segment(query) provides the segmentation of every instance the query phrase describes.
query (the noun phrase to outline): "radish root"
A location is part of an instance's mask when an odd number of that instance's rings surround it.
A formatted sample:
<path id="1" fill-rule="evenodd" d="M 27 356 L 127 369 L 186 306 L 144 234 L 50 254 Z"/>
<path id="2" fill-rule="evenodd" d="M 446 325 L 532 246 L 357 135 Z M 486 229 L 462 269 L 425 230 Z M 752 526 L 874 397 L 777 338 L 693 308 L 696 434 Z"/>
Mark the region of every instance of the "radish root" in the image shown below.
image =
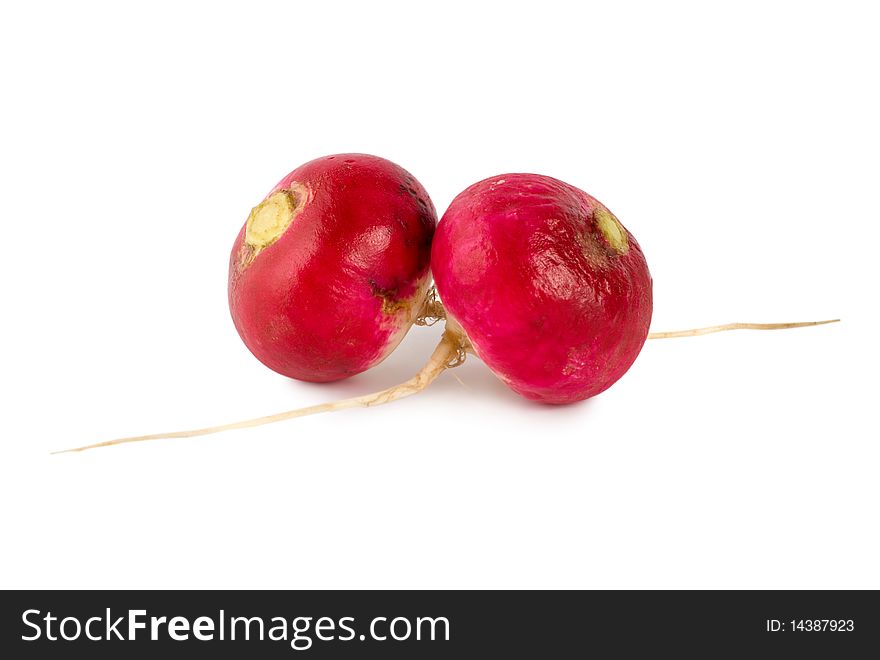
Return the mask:
<path id="1" fill-rule="evenodd" d="M 839 322 L 840 319 L 818 321 L 779 323 L 733 323 L 676 331 L 655 332 L 649 333 L 648 339 L 660 339 L 698 336 L 726 331 L 743 329 L 752 330 L 776 330 L 815 326 Z"/>
<path id="2" fill-rule="evenodd" d="M 232 430 L 260 426 L 290 419 L 351 408 L 370 407 L 386 404 L 421 392 L 446 370 L 458 366 L 464 362 L 467 353 L 475 352 L 462 331 L 446 317 L 445 310 L 432 287 L 428 292 L 424 306 L 415 324 L 428 326 L 445 319 L 447 324 L 440 341 L 427 363 L 412 378 L 398 385 L 373 393 L 343 400 L 315 405 L 257 418 L 221 425 L 192 430 L 120 438 L 50 453 L 55 454 L 79 452 L 91 449 L 131 443 L 167 439 L 197 437 Z M 839 322 L 839 319 L 818 321 L 782 323 L 734 323 L 683 330 L 649 333 L 648 339 L 659 339 L 697 336 L 732 330 L 778 330 L 814 326 Z"/>
<path id="3" fill-rule="evenodd" d="M 429 327 L 446 318 L 445 308 L 437 296 L 436 288 L 432 285 L 427 292 L 423 306 L 419 314 L 414 322 L 415 325 Z"/>
<path id="4" fill-rule="evenodd" d="M 52 454 L 79 452 L 91 449 L 130 443 L 177 438 L 188 438 L 227 431 L 264 425 L 295 418 L 352 408 L 377 406 L 395 401 L 421 392 L 445 370 L 459 365 L 464 361 L 465 353 L 463 339 L 460 335 L 447 329 L 429 360 L 416 375 L 405 382 L 378 392 L 334 402 L 320 404 L 238 422 L 193 430 L 137 436 L 116 439 L 54 452 Z"/>

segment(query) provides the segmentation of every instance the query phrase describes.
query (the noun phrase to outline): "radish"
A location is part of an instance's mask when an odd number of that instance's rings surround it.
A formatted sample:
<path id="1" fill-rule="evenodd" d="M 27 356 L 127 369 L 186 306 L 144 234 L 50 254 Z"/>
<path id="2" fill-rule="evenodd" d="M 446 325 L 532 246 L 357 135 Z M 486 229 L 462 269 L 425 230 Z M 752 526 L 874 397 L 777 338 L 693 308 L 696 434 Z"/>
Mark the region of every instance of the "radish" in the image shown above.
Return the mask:
<path id="1" fill-rule="evenodd" d="M 426 194 L 411 177 L 388 162 L 369 156 L 336 156 L 352 167 L 342 172 L 332 158 L 310 162 L 287 176 L 254 212 L 236 242 L 231 262 L 230 299 L 236 326 L 255 355 L 275 370 L 304 380 L 330 380 L 368 369 L 390 352 L 413 322 L 424 326 L 445 319 L 444 335 L 428 361 L 411 380 L 375 393 L 223 425 L 193 430 L 121 438 L 67 450 L 74 451 L 154 439 L 191 437 L 349 408 L 380 405 L 420 392 L 445 370 L 460 364 L 469 352 L 480 357 L 511 389 L 529 399 L 554 405 L 576 402 L 603 392 L 627 372 L 647 339 L 688 337 L 736 329 L 772 330 L 820 325 L 839 320 L 783 323 L 736 323 L 670 332 L 648 333 L 652 313 L 651 276 L 639 245 L 611 211 L 584 191 L 551 177 L 531 174 L 506 174 L 479 181 L 457 196 L 438 225 L 430 261 L 437 284 L 424 295 L 427 267 L 421 256 L 433 232 L 434 211 Z M 387 207 L 414 213 L 404 194 L 395 197 L 387 182 L 401 176 L 418 211 L 401 224 L 406 248 L 383 249 L 398 240 L 398 228 L 388 221 Z M 381 227 L 382 241 L 366 242 L 371 259 L 362 260 L 364 233 L 340 228 L 339 208 L 347 208 L 346 216 L 359 219 L 353 226 Z M 359 197 L 332 183 L 349 176 L 370 192 Z M 349 335 L 348 326 L 335 326 L 342 318 L 361 323 L 355 336 L 365 347 L 338 340 Z M 401 278 L 381 281 L 367 275 L 362 263 L 370 263 L 374 273 L 396 273 Z M 346 292 L 322 293 L 320 277 L 348 288 Z M 346 347 L 338 354 L 311 343 L 318 338 Z M 314 202 L 329 191 L 352 206 Z M 354 315 L 335 308 L 347 304 L 349 295 L 356 301 Z M 313 254 L 298 246 L 296 236 L 318 250 Z M 307 254 L 319 255 L 315 269 L 310 271 Z M 267 319 L 281 323 L 281 332 L 270 330 Z M 359 173 L 376 170 L 375 181 Z M 314 315 L 327 315 L 327 321 L 314 323 Z M 306 308 L 296 303 L 298 295 L 308 302 Z M 368 216 L 371 211 L 379 216 L 371 225 Z M 247 273 L 260 262 L 267 265 Z M 400 300 L 406 309 L 398 316 Z"/>
<path id="2" fill-rule="evenodd" d="M 232 248 L 229 272 L 229 304 L 234 324 L 246 346 L 264 364 L 282 375 L 301 380 L 316 382 L 334 381 L 365 371 L 383 360 L 400 342 L 422 309 L 428 284 L 431 241 L 437 221 L 435 208 L 423 187 L 406 170 L 382 158 L 361 154 L 339 154 L 310 161 L 285 176 L 249 215 Z"/>
<path id="3" fill-rule="evenodd" d="M 607 389 L 630 368 L 647 338 L 652 312 L 652 280 L 640 245 L 607 208 L 585 192 L 551 177 L 527 174 L 506 174 L 476 183 L 457 196 L 444 215 L 432 249 L 432 268 L 437 289 L 447 311 L 448 323 L 463 328 L 466 344 L 515 392 L 540 402 L 561 404 L 583 400 Z"/>

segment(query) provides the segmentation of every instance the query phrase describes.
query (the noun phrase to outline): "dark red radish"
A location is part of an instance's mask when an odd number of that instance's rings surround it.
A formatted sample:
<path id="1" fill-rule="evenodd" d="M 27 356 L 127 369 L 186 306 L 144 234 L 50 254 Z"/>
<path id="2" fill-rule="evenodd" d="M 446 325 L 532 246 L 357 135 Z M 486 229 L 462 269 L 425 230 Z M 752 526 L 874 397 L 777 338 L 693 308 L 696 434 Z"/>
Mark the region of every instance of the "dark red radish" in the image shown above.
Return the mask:
<path id="1" fill-rule="evenodd" d="M 582 190 L 553 178 L 534 174 L 505 174 L 473 184 L 455 198 L 441 220 L 432 249 L 432 268 L 438 292 L 450 319 L 460 325 L 475 353 L 512 389 L 523 396 L 546 403 L 563 404 L 582 400 L 606 390 L 631 367 L 647 338 L 652 314 L 652 281 L 642 250 L 635 239 L 608 208 Z"/>
<path id="2" fill-rule="evenodd" d="M 437 221 L 435 208 L 421 184 L 403 168 L 383 158 L 362 154 L 340 154 L 312 160 L 286 175 L 250 213 L 232 248 L 229 272 L 229 304 L 234 324 L 247 347 L 265 365 L 283 375 L 300 380 L 322 382 L 338 380 L 362 372 L 381 362 L 403 338 L 422 308 L 429 281 L 430 245 Z"/>

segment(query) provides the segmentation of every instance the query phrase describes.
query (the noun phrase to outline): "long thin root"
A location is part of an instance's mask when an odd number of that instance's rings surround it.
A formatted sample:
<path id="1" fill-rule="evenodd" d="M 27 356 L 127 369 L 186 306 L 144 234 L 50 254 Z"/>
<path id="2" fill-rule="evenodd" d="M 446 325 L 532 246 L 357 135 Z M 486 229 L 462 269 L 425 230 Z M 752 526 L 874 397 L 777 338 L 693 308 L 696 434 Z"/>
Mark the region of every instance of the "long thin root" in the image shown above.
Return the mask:
<path id="1" fill-rule="evenodd" d="M 374 393 L 333 402 L 320 404 L 242 421 L 199 429 L 121 438 L 54 452 L 52 454 L 66 453 L 130 443 L 179 438 L 188 438 L 238 429 L 260 426 L 295 418 L 352 408 L 377 406 L 395 401 L 421 392 L 445 370 L 457 366 L 463 362 L 467 352 L 474 352 L 463 333 L 448 325 L 429 360 L 418 373 L 403 383 Z M 778 330 L 814 326 L 839 322 L 839 319 L 818 321 L 782 323 L 734 323 L 676 331 L 655 332 L 649 333 L 648 339 L 691 337 L 732 330 Z M 424 308 L 416 324 L 429 325 L 446 317 L 445 310 L 432 290 L 428 295 Z"/>
<path id="2" fill-rule="evenodd" d="M 815 326 L 839 322 L 840 318 L 828 320 L 803 322 L 777 323 L 734 323 L 676 331 L 653 332 L 648 334 L 648 339 L 661 339 L 698 336 L 732 330 L 738 330 L 742 329 L 753 330 L 776 330 Z"/>
<path id="3" fill-rule="evenodd" d="M 376 406 L 384 404 L 419 393 L 437 378 L 443 371 L 460 363 L 463 353 L 461 336 L 446 330 L 429 360 L 416 375 L 403 383 L 378 392 L 334 402 L 315 405 L 257 418 L 221 425 L 192 430 L 128 437 L 111 440 L 69 449 L 52 452 L 54 454 L 82 451 L 95 448 L 131 443 L 165 439 L 194 437 L 227 431 L 264 425 L 290 419 L 351 408 Z"/>

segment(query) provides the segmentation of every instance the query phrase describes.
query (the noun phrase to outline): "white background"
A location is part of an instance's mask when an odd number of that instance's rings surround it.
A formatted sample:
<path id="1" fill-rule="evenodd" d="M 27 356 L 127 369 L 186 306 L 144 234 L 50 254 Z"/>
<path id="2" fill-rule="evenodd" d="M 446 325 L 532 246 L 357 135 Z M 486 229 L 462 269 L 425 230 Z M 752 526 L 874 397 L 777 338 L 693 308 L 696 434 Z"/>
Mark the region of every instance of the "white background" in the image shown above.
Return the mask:
<path id="1" fill-rule="evenodd" d="M 110 3 L 17 3 L 0 11 L 0 221 L 2 225 L 2 426 L 0 430 L 0 586 L 14 587 L 880 587 L 877 258 L 878 219 L 878 18 L 871 3 L 720 3 L 448 2 L 439 3 Z M 50 457 L 49 450 L 125 435 L 220 423 L 371 391 L 406 379 L 426 359 L 441 330 L 416 328 L 385 364 L 345 382 L 323 387 L 290 381 L 266 369 L 247 352 L 229 320 L 226 299 L 227 253 L 248 212 L 283 175 L 307 159 L 342 151 L 372 152 L 398 162 L 422 180 L 441 214 L 456 193 L 479 178 L 511 171 L 544 172 L 580 186 L 606 203 L 639 239 L 655 280 L 655 330 L 736 321 L 787 321 L 841 317 L 838 325 L 776 333 L 743 332 L 649 343 L 630 372 L 607 393 L 580 405 L 551 409 L 520 400 L 474 358 L 418 396 L 383 408 L 349 411 L 217 436 Z"/>

